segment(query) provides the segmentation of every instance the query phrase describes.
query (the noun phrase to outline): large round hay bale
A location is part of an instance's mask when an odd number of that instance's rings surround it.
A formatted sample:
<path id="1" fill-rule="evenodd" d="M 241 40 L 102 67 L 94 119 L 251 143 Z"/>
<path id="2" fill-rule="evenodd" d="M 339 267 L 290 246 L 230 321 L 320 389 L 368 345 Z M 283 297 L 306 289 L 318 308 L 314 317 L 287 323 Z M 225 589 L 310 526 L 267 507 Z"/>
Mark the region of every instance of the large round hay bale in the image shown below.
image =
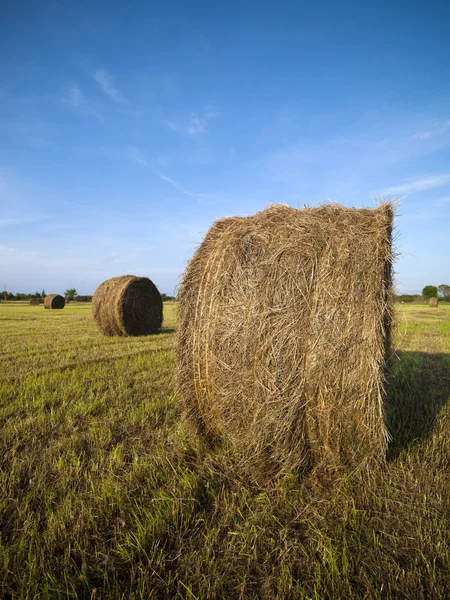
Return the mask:
<path id="1" fill-rule="evenodd" d="M 385 203 L 375 209 L 352 209 L 333 204 L 299 210 L 283 205 L 273 205 L 251 217 L 221 219 L 212 226 L 187 268 L 179 290 L 178 321 L 178 380 L 180 393 L 188 412 L 207 433 L 220 438 L 251 466 L 264 465 L 264 472 L 273 474 L 292 467 L 322 464 L 366 464 L 385 456 L 388 435 L 384 419 L 383 398 L 386 354 L 389 348 L 392 313 L 391 248 L 393 208 L 391 203 Z"/>
<path id="2" fill-rule="evenodd" d="M 151 280 L 145 277 L 137 277 L 130 274 L 109 279 L 102 283 L 95 292 L 92 301 L 92 310 L 95 321 L 102 334 L 109 336 L 133 336 L 153 334 L 157 332 L 161 326 L 163 318 L 163 305 L 161 296 L 158 290 Z"/>
<path id="3" fill-rule="evenodd" d="M 50 294 L 45 297 L 44 304 L 44 308 L 47 309 L 60 309 L 64 308 L 65 304 L 65 299 L 61 295 L 55 294 Z"/>
<path id="4" fill-rule="evenodd" d="M 40 302 L 40 299 L 38 298 L 31 298 L 29 304 L 32 306 L 39 306 Z"/>
<path id="5" fill-rule="evenodd" d="M 438 298 L 436 297 L 431 297 L 429 300 L 429 306 L 432 307 L 437 307 L 438 305 Z"/>

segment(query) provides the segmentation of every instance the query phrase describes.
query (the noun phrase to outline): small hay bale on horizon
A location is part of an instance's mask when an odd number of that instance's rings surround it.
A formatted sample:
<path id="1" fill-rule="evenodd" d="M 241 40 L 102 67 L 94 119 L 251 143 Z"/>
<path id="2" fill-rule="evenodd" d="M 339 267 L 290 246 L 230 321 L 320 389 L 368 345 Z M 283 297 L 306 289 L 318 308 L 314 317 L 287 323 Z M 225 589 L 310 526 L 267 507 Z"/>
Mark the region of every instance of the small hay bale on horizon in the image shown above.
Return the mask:
<path id="1" fill-rule="evenodd" d="M 283 205 L 273 205 L 251 217 L 231 217 L 218 220 L 211 228 L 187 267 L 179 289 L 177 346 L 178 388 L 188 416 L 195 420 L 206 434 L 219 439 L 236 452 L 242 464 L 268 475 L 273 475 L 295 467 L 326 465 L 366 465 L 379 463 L 386 454 L 388 434 L 384 417 L 385 357 L 389 350 L 392 315 L 392 249 L 393 203 L 387 202 L 374 209 L 352 209 L 333 204 L 299 210 Z"/>
<path id="2" fill-rule="evenodd" d="M 45 297 L 44 304 L 44 308 L 47 309 L 63 309 L 65 305 L 65 300 L 63 296 L 56 294 L 50 294 Z"/>
<path id="3" fill-rule="evenodd" d="M 39 306 L 40 304 L 40 299 L 38 298 L 31 298 L 29 304 L 32 306 Z"/>
<path id="4" fill-rule="evenodd" d="M 432 307 L 437 307 L 438 305 L 438 298 L 436 297 L 431 297 L 429 300 L 429 306 Z"/>
<path id="5" fill-rule="evenodd" d="M 134 336 L 156 334 L 162 325 L 163 315 L 163 305 L 161 295 L 152 281 L 146 277 L 138 277 L 131 275 L 125 275 L 112 278 L 102 283 L 96 290 L 92 299 L 92 313 L 97 326 L 102 334 L 108 336 Z"/>

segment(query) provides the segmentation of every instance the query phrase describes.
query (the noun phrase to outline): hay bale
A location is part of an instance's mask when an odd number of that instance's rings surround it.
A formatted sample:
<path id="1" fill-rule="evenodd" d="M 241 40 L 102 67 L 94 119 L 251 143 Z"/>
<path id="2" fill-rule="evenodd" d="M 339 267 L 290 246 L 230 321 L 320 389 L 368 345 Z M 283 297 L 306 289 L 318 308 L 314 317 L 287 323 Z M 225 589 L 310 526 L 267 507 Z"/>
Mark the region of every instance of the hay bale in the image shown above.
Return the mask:
<path id="1" fill-rule="evenodd" d="M 157 332 L 161 326 L 163 318 L 163 307 L 161 295 L 151 280 L 145 277 L 137 277 L 130 274 L 109 279 L 102 283 L 95 292 L 92 301 L 92 311 L 97 326 L 104 335 L 111 336 L 117 335 L 122 336 L 132 336 L 153 334 Z"/>
<path id="2" fill-rule="evenodd" d="M 434 297 L 433 297 L 429 299 L 429 306 L 432 307 L 437 307 L 438 305 L 438 298 Z"/>
<path id="3" fill-rule="evenodd" d="M 389 348 L 392 313 L 392 241 L 393 203 L 385 203 L 375 209 L 353 209 L 330 205 L 299 210 L 283 205 L 273 205 L 251 217 L 221 219 L 212 226 L 187 268 L 179 290 L 177 355 L 179 391 L 187 411 L 207 434 L 220 438 L 250 466 L 263 465 L 266 473 L 276 473 L 292 467 L 325 464 L 364 464 L 384 457 L 388 438 L 383 407 L 385 356 Z"/>
<path id="4" fill-rule="evenodd" d="M 29 304 L 32 306 L 39 306 L 40 304 L 40 299 L 38 298 L 31 298 Z"/>
<path id="5" fill-rule="evenodd" d="M 50 294 L 45 297 L 44 304 L 44 308 L 47 309 L 63 309 L 65 305 L 65 299 L 61 295 L 55 294 Z"/>

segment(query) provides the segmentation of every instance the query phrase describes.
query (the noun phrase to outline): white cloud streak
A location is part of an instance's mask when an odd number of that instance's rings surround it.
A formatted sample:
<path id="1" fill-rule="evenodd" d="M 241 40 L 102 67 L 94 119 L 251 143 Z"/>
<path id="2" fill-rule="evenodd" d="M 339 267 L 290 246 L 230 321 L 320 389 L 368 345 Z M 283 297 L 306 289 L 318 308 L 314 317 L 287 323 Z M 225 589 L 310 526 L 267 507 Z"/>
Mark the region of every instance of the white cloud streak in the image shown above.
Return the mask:
<path id="1" fill-rule="evenodd" d="M 159 178 L 167 183 L 183 195 L 196 199 L 198 204 L 215 204 L 213 205 L 221 204 L 229 207 L 233 205 L 237 207 L 247 206 L 249 215 L 252 211 L 255 201 L 254 197 L 249 196 L 245 197 L 218 193 L 197 193 L 184 187 L 175 180 L 161 173 L 158 173 Z M 260 203 L 255 205 L 260 209 Z"/>
<path id="2" fill-rule="evenodd" d="M 177 182 L 171 178 L 162 174 L 159 174 L 160 179 L 170 184 L 174 188 L 181 193 L 190 197 L 197 198 L 210 198 L 211 196 L 204 194 L 198 194 L 187 189 L 182 186 Z"/>
<path id="3" fill-rule="evenodd" d="M 125 150 L 127 159 L 136 164 L 142 166 L 148 166 L 148 162 L 145 157 L 143 153 L 139 148 L 135 147 L 129 147 Z"/>
<path id="4" fill-rule="evenodd" d="M 192 112 L 185 118 L 177 122 L 173 120 L 163 120 L 162 123 L 169 129 L 187 134 L 190 136 L 195 136 L 203 134 L 206 132 L 210 121 L 221 114 L 217 112 L 207 112 L 203 114 Z"/>
<path id="5" fill-rule="evenodd" d="M 447 197 L 440 198 L 437 200 L 433 202 L 433 205 L 437 207 L 441 207 L 445 206 L 450 205 L 450 196 L 445 196 Z"/>
<path id="6" fill-rule="evenodd" d="M 435 123 L 431 129 L 426 131 L 418 132 L 411 136 L 411 139 L 415 139 L 422 140 L 429 139 L 443 134 L 450 129 L 450 120 L 447 120 L 441 123 Z"/>
<path id="7" fill-rule="evenodd" d="M 23 218 L 8 218 L 0 219 L 0 227 L 12 226 L 21 224 L 34 222 L 41 221 L 49 217 L 45 216 L 35 216 L 37 217 Z"/>
<path id="8" fill-rule="evenodd" d="M 160 173 L 159 174 L 160 179 L 164 181 L 170 185 L 179 192 L 189 197 L 194 198 L 198 201 L 199 204 L 211 202 L 222 202 L 226 199 L 215 194 L 199 193 L 189 190 L 182 186 L 178 182 L 171 178 Z"/>
<path id="9" fill-rule="evenodd" d="M 190 117 L 186 126 L 186 130 L 189 135 L 194 135 L 198 133 L 204 133 L 206 129 L 207 125 L 207 118 L 200 118 L 197 114 L 192 114 Z"/>
<path id="10" fill-rule="evenodd" d="M 84 99 L 82 91 L 77 85 L 74 85 L 69 87 L 68 92 L 67 102 L 74 108 L 78 108 L 82 103 Z"/>
<path id="11" fill-rule="evenodd" d="M 61 99 L 63 103 L 69 106 L 73 110 L 84 115 L 93 116 L 102 121 L 103 119 L 102 115 L 93 107 L 91 102 L 89 102 L 80 86 L 76 84 L 71 84 L 67 90 L 67 93 L 65 97 Z"/>
<path id="12" fill-rule="evenodd" d="M 113 84 L 113 78 L 107 71 L 103 70 L 97 70 L 94 75 L 94 79 L 100 86 L 105 94 L 113 100 L 118 103 L 127 103 L 127 101 L 120 92 L 120 91 L 115 88 Z"/>
<path id="13" fill-rule="evenodd" d="M 176 123 L 173 121 L 167 120 L 163 120 L 162 123 L 165 126 L 170 129 L 174 131 L 178 131 L 180 129 L 180 125 Z"/>
<path id="14" fill-rule="evenodd" d="M 450 174 L 441 174 L 443 175 L 412 179 L 402 184 L 387 187 L 379 191 L 379 195 L 396 196 L 410 194 L 417 192 L 428 190 L 443 186 L 450 183 Z"/>

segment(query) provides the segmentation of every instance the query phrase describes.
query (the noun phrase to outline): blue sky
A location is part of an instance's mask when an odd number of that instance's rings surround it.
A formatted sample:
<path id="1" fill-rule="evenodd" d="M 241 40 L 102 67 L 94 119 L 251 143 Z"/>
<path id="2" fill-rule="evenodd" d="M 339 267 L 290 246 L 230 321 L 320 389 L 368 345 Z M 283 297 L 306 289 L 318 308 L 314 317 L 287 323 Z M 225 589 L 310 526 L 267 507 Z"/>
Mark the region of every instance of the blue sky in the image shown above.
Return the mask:
<path id="1" fill-rule="evenodd" d="M 370 206 L 382 195 L 402 198 L 397 219 L 397 286 L 400 292 L 419 292 L 425 284 L 450 284 L 450 4 L 446 2 L 223 2 L 72 2 L 72 1 L 2 3 L 0 10 L 0 284 L 12 292 L 42 290 L 61 293 L 70 286 L 88 295 L 107 277 L 128 273 L 149 276 L 162 291 L 171 295 L 187 262 L 213 220 L 225 215 L 253 213 L 276 201 L 299 207 L 333 200 L 352 207 Z"/>

